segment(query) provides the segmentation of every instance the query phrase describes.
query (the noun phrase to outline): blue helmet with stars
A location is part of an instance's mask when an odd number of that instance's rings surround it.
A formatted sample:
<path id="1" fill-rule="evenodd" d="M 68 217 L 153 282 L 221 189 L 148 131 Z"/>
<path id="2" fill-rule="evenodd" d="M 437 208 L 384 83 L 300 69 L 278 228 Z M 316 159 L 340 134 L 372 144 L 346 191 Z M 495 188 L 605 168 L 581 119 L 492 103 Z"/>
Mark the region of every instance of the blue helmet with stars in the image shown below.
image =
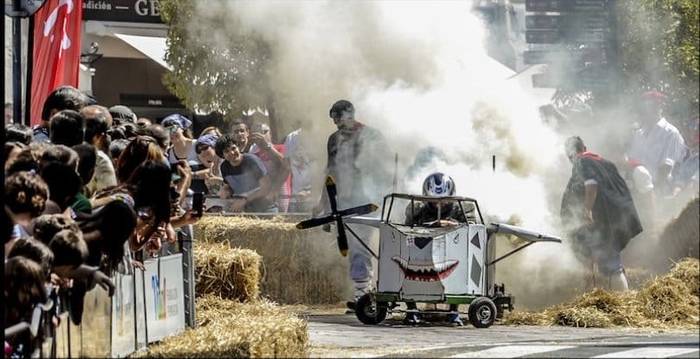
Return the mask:
<path id="1" fill-rule="evenodd" d="M 430 174 L 424 181 L 423 184 L 423 195 L 427 196 L 440 197 L 453 196 L 456 191 L 455 184 L 452 178 L 440 172 Z"/>

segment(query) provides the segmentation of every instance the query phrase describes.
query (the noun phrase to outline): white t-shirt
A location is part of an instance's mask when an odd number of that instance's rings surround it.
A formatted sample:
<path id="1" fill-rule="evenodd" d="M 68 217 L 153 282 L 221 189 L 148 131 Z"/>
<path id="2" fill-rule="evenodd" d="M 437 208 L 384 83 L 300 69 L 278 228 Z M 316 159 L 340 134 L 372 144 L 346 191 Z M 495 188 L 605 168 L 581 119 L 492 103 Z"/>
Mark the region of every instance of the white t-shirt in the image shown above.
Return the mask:
<path id="1" fill-rule="evenodd" d="M 306 190 L 307 191 L 311 189 L 311 162 L 304 140 L 301 129 L 297 129 L 289 134 L 285 139 L 284 145 L 285 147 L 285 158 L 290 160 L 291 173 L 292 177 L 291 192 L 294 195 Z"/>
<path id="2" fill-rule="evenodd" d="M 195 150 L 195 141 L 188 141 L 186 146 L 187 150 L 186 151 L 187 153 L 185 157 L 178 158 L 175 154 L 174 146 L 168 150 L 168 162 L 171 164 L 177 163 L 180 160 L 186 160 L 189 164 L 198 163 L 198 157 Z"/>
<path id="3" fill-rule="evenodd" d="M 96 164 L 93 178 L 90 181 L 87 186 L 90 194 L 93 194 L 106 188 L 117 185 L 115 170 L 112 161 L 108 155 L 101 150 L 97 150 Z"/>
<path id="4" fill-rule="evenodd" d="M 652 177 L 656 176 L 659 168 L 665 164 L 672 167 L 677 163 L 683 160 L 686 150 L 686 146 L 683 138 L 677 128 L 662 118 L 654 125 L 648 129 L 641 128 L 635 131 L 632 138 L 627 155 L 630 160 L 639 161 L 642 165 L 648 169 Z"/>

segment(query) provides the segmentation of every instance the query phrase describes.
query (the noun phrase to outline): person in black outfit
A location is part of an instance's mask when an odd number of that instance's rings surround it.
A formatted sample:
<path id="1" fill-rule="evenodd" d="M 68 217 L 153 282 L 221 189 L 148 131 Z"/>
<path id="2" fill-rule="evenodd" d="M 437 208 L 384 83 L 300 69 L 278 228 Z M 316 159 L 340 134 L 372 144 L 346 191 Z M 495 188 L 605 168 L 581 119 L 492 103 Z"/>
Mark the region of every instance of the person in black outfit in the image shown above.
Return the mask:
<path id="1" fill-rule="evenodd" d="M 573 166 L 571 176 L 563 196 L 561 208 L 561 217 L 564 224 L 573 229 L 571 235 L 580 253 L 594 261 L 598 266 L 598 270 L 608 278 L 608 287 L 617 290 L 628 290 L 628 285 L 621 258 L 621 252 L 631 239 L 643 231 L 636 208 L 626 183 L 613 163 L 587 150 L 581 138 L 576 135 L 566 140 L 566 153 Z"/>

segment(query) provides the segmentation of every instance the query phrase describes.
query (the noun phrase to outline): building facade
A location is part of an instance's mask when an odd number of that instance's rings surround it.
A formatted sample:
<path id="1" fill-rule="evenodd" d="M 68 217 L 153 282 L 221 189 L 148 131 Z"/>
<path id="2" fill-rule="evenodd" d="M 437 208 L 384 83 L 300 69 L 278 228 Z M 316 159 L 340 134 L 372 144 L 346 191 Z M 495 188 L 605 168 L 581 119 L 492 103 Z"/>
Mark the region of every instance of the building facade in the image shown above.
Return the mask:
<path id="1" fill-rule="evenodd" d="M 160 17 L 159 0 L 84 0 L 82 29 L 80 74 L 78 87 L 96 98 L 101 105 L 109 106 L 120 104 L 129 106 L 140 116 L 158 120 L 167 115 L 176 112 L 191 116 L 178 99 L 169 92 L 163 84 L 163 77 L 169 70 L 165 59 L 167 27 Z M 13 95 L 12 82 L 12 18 L 5 16 L 5 103 L 12 102 Z M 26 91 L 27 42 L 29 29 L 27 19 L 22 19 L 22 92 Z"/>

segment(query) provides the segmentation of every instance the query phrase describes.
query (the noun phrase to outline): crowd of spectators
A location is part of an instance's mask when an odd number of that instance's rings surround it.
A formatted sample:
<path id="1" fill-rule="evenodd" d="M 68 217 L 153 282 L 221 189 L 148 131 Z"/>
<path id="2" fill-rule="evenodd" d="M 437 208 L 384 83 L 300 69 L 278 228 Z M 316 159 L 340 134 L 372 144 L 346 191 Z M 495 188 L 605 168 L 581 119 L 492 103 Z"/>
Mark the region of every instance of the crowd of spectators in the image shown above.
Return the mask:
<path id="1" fill-rule="evenodd" d="M 683 199 L 697 196 L 699 176 L 698 147 L 698 117 L 685 121 L 665 118 L 664 110 L 667 100 L 665 94 L 655 91 L 649 91 L 642 94 L 635 112 L 637 128 L 630 136 L 624 156 L 626 163 L 623 169 L 627 172 L 627 178 L 636 201 L 639 207 L 643 222 L 650 233 L 655 233 L 662 229 L 661 223 L 657 223 L 657 218 L 668 219 L 663 213 L 668 212 L 675 213 L 678 209 L 673 209 L 677 198 Z M 686 205 L 685 201 L 681 201 L 680 205 Z"/>
<path id="2" fill-rule="evenodd" d="M 33 310 L 38 304 L 53 303 L 53 323 L 57 324 L 60 312 L 69 312 L 71 322 L 81 323 L 84 293 L 99 285 L 112 294 L 115 288 L 110 278 L 115 272 L 130 273 L 136 268 L 142 268 L 144 258 L 160 255 L 166 246 L 177 246 L 177 229 L 194 223 L 200 218 L 191 208 L 191 194 L 199 192 L 219 201 L 208 210 L 267 213 L 308 210 L 307 199 L 310 193 L 309 163 L 296 131 L 286 138 L 284 144 L 272 144 L 269 123 L 234 121 L 226 128 L 208 127 L 195 138 L 192 133 L 192 121 L 181 114 L 172 114 L 159 121 L 139 117 L 126 106 L 104 107 L 76 88 L 64 86 L 53 91 L 45 101 L 40 125 L 33 129 L 13 122 L 7 126 L 3 153 L 5 180 L 3 219 L 5 259 L 4 313 L 7 327 L 31 322 Z M 34 337 L 25 332 L 5 339 L 5 356 L 29 356 L 38 346 L 41 335 Z"/>
<path id="3" fill-rule="evenodd" d="M 84 294 L 98 285 L 111 293 L 115 290 L 109 277 L 116 272 L 130 273 L 136 268 L 143 268 L 143 258 L 160 255 L 167 246 L 177 246 L 177 229 L 196 222 L 200 218 L 191 208 L 192 193 L 202 193 L 211 200 L 208 211 L 259 213 L 298 213 L 311 211 L 311 161 L 303 129 L 298 129 L 287 135 L 282 144 L 274 144 L 266 116 L 257 116 L 256 120 L 236 119 L 221 127 L 207 127 L 194 136 L 192 120 L 177 112 L 159 120 L 140 117 L 126 106 L 118 105 L 107 108 L 96 103 L 93 98 L 70 86 L 62 86 L 53 91 L 45 101 L 40 125 L 33 129 L 16 123 L 7 124 L 3 154 L 5 181 L 3 220 L 5 259 L 4 313 L 7 327 L 30 321 L 35 307 L 46 302 L 53 303 L 56 323 L 59 311 L 69 311 L 71 321 L 79 324 L 82 318 Z M 697 118 L 692 122 L 685 141 L 681 132 L 662 117 L 663 94 L 651 92 L 643 96 L 639 110 L 640 127 L 633 135 L 625 153 L 627 168 L 622 169 L 633 190 L 651 198 L 671 196 L 698 183 L 698 151 Z M 5 343 L 5 356 L 29 356 L 37 347 L 37 337 L 26 334 L 9 337 Z"/>

